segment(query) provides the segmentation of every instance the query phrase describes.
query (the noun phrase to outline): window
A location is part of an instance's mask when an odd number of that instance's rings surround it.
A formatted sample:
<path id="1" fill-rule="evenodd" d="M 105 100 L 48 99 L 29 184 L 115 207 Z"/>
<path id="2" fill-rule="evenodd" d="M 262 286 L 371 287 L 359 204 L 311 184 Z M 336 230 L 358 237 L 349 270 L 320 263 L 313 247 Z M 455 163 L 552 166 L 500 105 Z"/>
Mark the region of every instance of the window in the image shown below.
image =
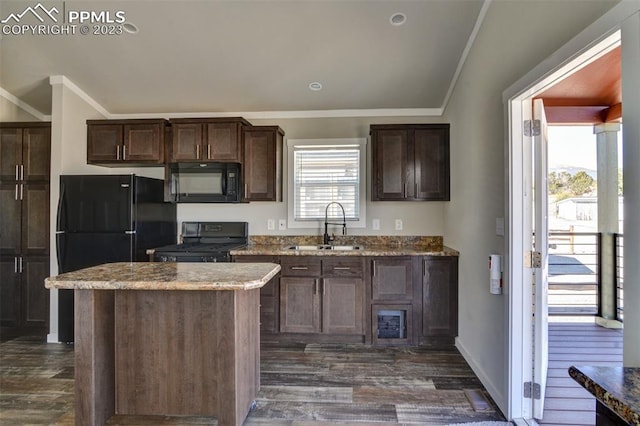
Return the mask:
<path id="1" fill-rule="evenodd" d="M 321 140 L 288 140 L 289 162 L 289 227 L 316 227 L 318 222 L 323 222 L 327 205 L 332 202 L 340 203 L 344 208 L 347 221 L 351 227 L 364 227 L 366 223 L 365 214 L 364 166 L 366 162 L 366 139 L 325 139 Z M 328 217 L 342 219 L 342 211 L 338 205 L 334 204 L 327 209 Z"/>

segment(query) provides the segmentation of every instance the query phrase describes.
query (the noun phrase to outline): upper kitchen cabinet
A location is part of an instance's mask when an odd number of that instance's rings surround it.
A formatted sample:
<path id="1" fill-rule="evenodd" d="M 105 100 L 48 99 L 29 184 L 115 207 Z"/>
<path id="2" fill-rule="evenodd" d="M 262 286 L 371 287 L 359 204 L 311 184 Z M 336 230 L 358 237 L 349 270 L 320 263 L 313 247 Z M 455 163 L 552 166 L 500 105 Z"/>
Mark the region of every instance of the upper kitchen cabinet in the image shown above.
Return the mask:
<path id="1" fill-rule="evenodd" d="M 205 162 L 209 161 L 232 162 L 242 163 L 242 129 L 251 124 L 242 118 L 202 118 L 172 119 L 173 134 L 170 155 L 170 162 L 200 161 Z"/>
<path id="2" fill-rule="evenodd" d="M 50 142 L 51 126 L 49 122 L 25 123 L 0 123 L 0 181 L 48 181 L 50 173 Z"/>
<path id="3" fill-rule="evenodd" d="M 244 200 L 249 201 L 282 201 L 282 178 L 283 172 L 282 167 L 283 143 L 284 133 L 282 129 L 277 126 L 251 126 L 243 128 L 243 143 L 244 149 L 243 164 Z"/>
<path id="4" fill-rule="evenodd" d="M 87 164 L 93 164 L 110 166 L 149 165 L 153 166 L 163 164 L 165 160 L 165 136 L 168 131 L 168 121 L 161 119 L 139 119 L 137 120 L 87 120 Z"/>
<path id="5" fill-rule="evenodd" d="M 372 146 L 372 201 L 449 201 L 450 195 L 449 124 L 410 124 L 406 125 L 370 125 Z"/>

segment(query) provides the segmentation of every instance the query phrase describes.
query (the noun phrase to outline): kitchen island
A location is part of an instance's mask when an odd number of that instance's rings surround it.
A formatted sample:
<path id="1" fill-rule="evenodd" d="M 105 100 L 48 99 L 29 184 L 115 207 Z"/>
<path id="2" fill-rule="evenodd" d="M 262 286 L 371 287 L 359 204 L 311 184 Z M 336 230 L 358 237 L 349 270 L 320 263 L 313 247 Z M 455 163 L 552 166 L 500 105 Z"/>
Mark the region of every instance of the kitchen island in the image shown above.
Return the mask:
<path id="1" fill-rule="evenodd" d="M 596 426 L 620 425 L 640 425 L 640 368 L 601 366 L 570 366 L 569 375 L 596 398 Z"/>
<path id="2" fill-rule="evenodd" d="M 75 289 L 75 424 L 80 425 L 104 425 L 112 416 L 216 416 L 220 425 L 242 425 L 259 388 L 259 289 L 270 281 L 280 270 L 280 265 L 269 263 L 111 263 L 46 278 L 46 288 Z"/>

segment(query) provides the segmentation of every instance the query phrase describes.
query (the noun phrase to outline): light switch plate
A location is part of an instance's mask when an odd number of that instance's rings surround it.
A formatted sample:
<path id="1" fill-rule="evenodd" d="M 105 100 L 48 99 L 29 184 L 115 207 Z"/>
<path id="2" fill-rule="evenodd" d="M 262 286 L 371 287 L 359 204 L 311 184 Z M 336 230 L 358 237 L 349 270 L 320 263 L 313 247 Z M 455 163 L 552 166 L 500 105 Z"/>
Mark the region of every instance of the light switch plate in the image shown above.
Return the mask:
<path id="1" fill-rule="evenodd" d="M 273 219 L 268 219 L 267 224 L 267 229 L 270 230 L 275 230 L 275 220 Z"/>
<path id="2" fill-rule="evenodd" d="M 403 228 L 403 221 L 400 219 L 396 219 L 395 222 L 395 229 L 398 230 L 402 230 Z"/>
<path id="3" fill-rule="evenodd" d="M 495 231 L 497 236 L 504 236 L 505 234 L 505 222 L 503 217 L 499 217 L 497 218 L 496 219 L 496 231 Z"/>
<path id="4" fill-rule="evenodd" d="M 278 225 L 278 229 L 281 230 L 286 230 L 287 225 L 286 223 L 286 219 L 279 219 Z"/>
<path id="5" fill-rule="evenodd" d="M 372 222 L 372 229 L 375 230 L 380 230 L 380 219 L 373 219 Z"/>

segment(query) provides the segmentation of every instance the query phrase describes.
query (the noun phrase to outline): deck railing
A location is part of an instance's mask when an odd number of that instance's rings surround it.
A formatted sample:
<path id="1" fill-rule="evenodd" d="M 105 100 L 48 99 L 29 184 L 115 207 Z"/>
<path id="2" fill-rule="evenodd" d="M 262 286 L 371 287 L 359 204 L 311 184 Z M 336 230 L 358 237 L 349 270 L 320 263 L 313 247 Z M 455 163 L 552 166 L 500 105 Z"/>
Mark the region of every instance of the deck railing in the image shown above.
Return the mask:
<path id="1" fill-rule="evenodd" d="M 621 322 L 623 322 L 623 294 L 624 296 L 623 288 L 624 280 L 623 276 L 624 266 L 624 234 L 614 234 L 614 244 L 615 254 L 614 258 L 615 262 L 616 286 L 616 319 Z"/>
<path id="2" fill-rule="evenodd" d="M 601 274 L 601 233 L 550 231 L 549 236 L 549 263 L 548 296 L 549 315 L 599 315 L 600 278 Z"/>

